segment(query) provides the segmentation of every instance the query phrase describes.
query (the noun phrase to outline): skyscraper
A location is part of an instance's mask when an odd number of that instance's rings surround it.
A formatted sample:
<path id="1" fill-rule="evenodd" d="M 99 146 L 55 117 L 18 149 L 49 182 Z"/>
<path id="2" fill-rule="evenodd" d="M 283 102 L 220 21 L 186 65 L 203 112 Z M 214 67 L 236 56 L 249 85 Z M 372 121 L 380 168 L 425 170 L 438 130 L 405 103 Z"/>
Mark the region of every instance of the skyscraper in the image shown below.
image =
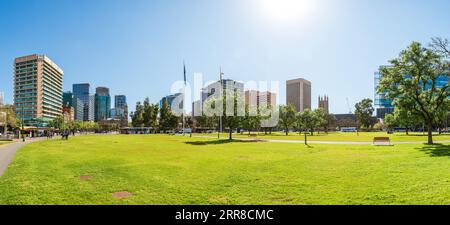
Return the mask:
<path id="1" fill-rule="evenodd" d="M 90 84 L 88 83 L 82 83 L 78 84 L 73 84 L 73 93 L 75 100 L 73 101 L 77 101 L 77 107 L 80 103 L 79 102 L 83 105 L 82 110 L 82 115 L 80 115 L 81 110 L 77 108 L 75 110 L 75 116 L 76 120 L 91 121 L 95 120 L 94 119 L 94 103 L 95 99 L 92 99 L 91 95 L 90 94 Z"/>
<path id="2" fill-rule="evenodd" d="M 126 97 L 125 95 L 116 95 L 115 98 L 115 108 L 111 110 L 111 117 L 115 119 L 119 119 L 128 121 L 128 109 Z M 125 125 L 125 122 L 124 123 Z"/>
<path id="3" fill-rule="evenodd" d="M 311 110 L 311 82 L 301 78 L 300 79 L 290 80 L 287 81 L 286 88 L 286 99 L 287 97 L 286 103 L 294 106 L 298 112 L 301 112 L 307 109 Z"/>
<path id="4" fill-rule="evenodd" d="M 172 105 L 175 99 L 176 99 L 181 96 L 182 96 L 182 93 L 176 93 L 178 94 L 169 95 L 164 97 L 160 100 L 159 104 L 160 109 L 164 108 L 163 107 L 164 102 L 167 101 L 169 108 L 172 109 Z M 181 110 L 183 106 L 182 102 L 183 103 L 182 101 L 181 101 L 179 106 L 178 106 Z"/>
<path id="5" fill-rule="evenodd" d="M 277 94 L 266 91 L 262 92 L 253 90 L 249 90 L 245 91 L 245 104 L 246 104 L 252 107 L 266 106 L 271 106 L 272 108 L 276 107 L 276 95 Z"/>
<path id="6" fill-rule="evenodd" d="M 96 122 L 110 118 L 111 102 L 111 98 L 109 93 L 109 89 L 105 87 L 98 87 L 96 88 L 95 101 L 95 120 Z"/>
<path id="7" fill-rule="evenodd" d="M 202 89 L 201 98 L 201 99 L 196 101 L 193 103 L 192 114 L 194 116 L 201 116 L 203 113 L 203 106 L 205 102 L 210 96 L 214 95 L 218 92 L 223 91 L 224 95 L 225 94 L 227 93 L 232 94 L 236 93 L 241 99 L 242 97 L 242 101 L 245 101 L 244 97 L 244 84 L 240 82 L 229 79 L 223 79 L 223 73 L 221 73 L 221 76 L 222 80 L 217 81 L 208 85 L 204 88 Z"/>
<path id="8" fill-rule="evenodd" d="M 62 87 L 63 85 L 63 76 L 64 72 L 61 68 L 45 55 L 34 54 L 32 55 L 16 58 L 14 62 L 14 98 L 15 112 L 18 118 L 24 120 L 25 125 L 34 126 L 45 126 L 52 120 L 62 115 L 63 95 Z"/>
<path id="9" fill-rule="evenodd" d="M 73 96 L 72 92 L 68 91 L 66 92 L 64 92 L 63 95 L 63 106 L 67 106 L 72 107 L 73 105 Z"/>
<path id="10" fill-rule="evenodd" d="M 126 96 L 124 95 L 116 95 L 115 98 L 115 108 L 117 108 L 124 109 L 127 104 Z"/>

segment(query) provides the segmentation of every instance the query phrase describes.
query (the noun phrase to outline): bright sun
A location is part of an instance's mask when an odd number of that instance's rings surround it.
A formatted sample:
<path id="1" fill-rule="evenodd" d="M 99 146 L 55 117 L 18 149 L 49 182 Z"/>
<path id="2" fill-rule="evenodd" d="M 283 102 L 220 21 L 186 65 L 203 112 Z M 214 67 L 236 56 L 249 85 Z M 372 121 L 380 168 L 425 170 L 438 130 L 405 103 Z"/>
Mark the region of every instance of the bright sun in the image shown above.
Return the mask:
<path id="1" fill-rule="evenodd" d="M 263 8 L 270 17 L 275 20 L 278 20 L 282 22 L 290 22 L 295 21 L 299 19 L 306 18 L 311 12 L 314 0 L 261 0 Z"/>

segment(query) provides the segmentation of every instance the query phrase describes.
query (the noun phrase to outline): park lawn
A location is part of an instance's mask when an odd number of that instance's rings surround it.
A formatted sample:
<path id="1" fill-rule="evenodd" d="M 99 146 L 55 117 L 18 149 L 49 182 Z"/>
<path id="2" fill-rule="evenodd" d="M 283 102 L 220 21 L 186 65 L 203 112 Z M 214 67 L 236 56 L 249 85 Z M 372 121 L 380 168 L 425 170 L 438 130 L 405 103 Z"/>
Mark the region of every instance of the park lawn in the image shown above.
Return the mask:
<path id="1" fill-rule="evenodd" d="M 149 135 L 124 135 L 108 136 L 72 136 L 69 141 L 53 140 L 29 144 L 18 151 L 12 164 L 0 180 L 0 204 L 184 204 L 450 204 L 450 145 L 427 146 L 423 145 L 403 145 L 384 147 L 353 145 L 312 145 L 308 147 L 303 144 L 255 142 L 232 142 L 175 136 Z M 112 198 L 112 192 L 127 191 L 133 194 L 132 197 L 121 199 Z M 92 180 L 86 181 L 79 180 L 82 175 L 92 176 Z"/>
<path id="2" fill-rule="evenodd" d="M 372 142 L 374 137 L 390 137 L 391 141 L 396 142 L 427 142 L 427 136 L 422 133 L 410 133 L 408 136 L 404 133 L 387 134 L 386 132 L 362 132 L 358 135 L 357 133 L 353 133 L 331 132 L 327 134 L 320 132 L 319 135 L 316 131 L 313 136 L 308 135 L 308 140 L 313 141 L 343 142 Z M 294 132 L 290 132 L 288 136 L 285 135 L 285 133 L 278 132 L 274 132 L 270 135 L 271 134 L 266 135 L 263 133 L 252 132 L 251 134 L 257 134 L 257 139 L 280 140 L 297 140 L 304 141 L 304 135 L 299 135 L 299 133 Z M 433 137 L 433 141 L 450 141 L 450 134 L 442 134 L 440 135 L 436 133 Z M 217 133 L 210 134 L 195 134 L 195 136 L 200 137 L 217 137 Z M 233 134 L 233 137 L 238 138 L 249 138 L 247 131 L 243 134 Z M 221 135 L 222 138 L 227 138 L 228 134 L 223 132 Z"/>

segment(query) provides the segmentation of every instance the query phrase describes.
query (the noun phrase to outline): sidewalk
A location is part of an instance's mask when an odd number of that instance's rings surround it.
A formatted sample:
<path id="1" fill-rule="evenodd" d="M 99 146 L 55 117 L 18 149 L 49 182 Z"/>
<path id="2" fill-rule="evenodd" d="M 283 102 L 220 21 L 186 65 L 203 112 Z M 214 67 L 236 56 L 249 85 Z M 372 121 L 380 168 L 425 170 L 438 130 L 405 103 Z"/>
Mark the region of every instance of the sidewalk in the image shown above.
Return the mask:
<path id="1" fill-rule="evenodd" d="M 17 151 L 19 149 L 23 146 L 30 143 L 39 141 L 46 140 L 46 138 L 36 138 L 32 139 L 28 139 L 24 142 L 17 140 L 13 141 L 12 143 L 0 146 L 0 177 L 2 176 L 8 167 L 12 160 L 14 156 L 14 155 Z"/>
<path id="2" fill-rule="evenodd" d="M 308 141 L 309 144 L 333 145 L 373 145 L 373 142 L 351 142 L 341 141 L 343 142 L 335 141 Z M 238 138 L 232 138 L 235 140 L 246 141 L 253 140 L 257 140 L 262 142 L 281 143 L 292 143 L 305 144 L 304 140 L 282 140 L 270 139 L 266 139 Z M 416 144 L 426 144 L 426 141 L 406 141 L 402 142 L 392 142 L 393 145 Z M 198 138 L 217 139 L 217 137 L 209 136 L 196 136 L 196 138 Z M 450 140 L 446 140 L 444 141 L 433 141 L 435 142 L 433 143 L 440 144 L 450 143 Z M 229 138 L 224 137 L 219 138 L 222 139 L 227 139 Z"/>

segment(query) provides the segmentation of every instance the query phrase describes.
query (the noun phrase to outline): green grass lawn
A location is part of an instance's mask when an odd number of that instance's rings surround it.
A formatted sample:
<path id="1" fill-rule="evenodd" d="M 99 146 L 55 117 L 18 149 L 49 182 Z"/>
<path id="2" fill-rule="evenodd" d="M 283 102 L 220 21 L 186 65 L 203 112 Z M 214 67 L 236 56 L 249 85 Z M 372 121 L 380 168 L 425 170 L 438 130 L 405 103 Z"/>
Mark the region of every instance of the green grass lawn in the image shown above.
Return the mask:
<path id="1" fill-rule="evenodd" d="M 174 136 L 154 136 L 148 135 L 120 136 L 83 136 L 72 138 L 68 141 L 55 140 L 29 144 L 18 151 L 12 164 L 0 180 L 0 204 L 450 204 L 450 145 L 427 146 L 423 145 L 400 145 L 391 147 L 314 145 L 308 147 L 301 144 L 283 143 L 243 142 L 232 142 Z M 121 199 L 112 198 L 112 192 L 127 191 L 133 193 L 132 197 Z M 91 180 L 85 181 L 79 180 L 82 175 L 92 176 Z"/>
<path id="2" fill-rule="evenodd" d="M 356 133 L 349 133 L 333 132 L 328 134 L 322 133 L 317 134 L 317 131 L 313 136 L 309 136 L 307 140 L 314 141 L 326 141 L 349 142 L 372 142 L 374 137 L 390 137 L 391 141 L 396 142 L 411 142 L 420 141 L 427 142 L 427 135 L 420 133 L 410 133 L 408 136 L 404 133 L 387 134 L 386 132 L 373 132 L 359 133 L 359 135 Z M 272 135 L 266 135 L 263 133 L 257 133 L 253 132 L 252 134 L 257 134 L 259 139 L 286 140 L 304 140 L 304 135 L 299 135 L 299 133 L 292 132 L 287 136 L 283 133 L 277 132 L 273 132 Z M 439 135 L 436 133 L 433 137 L 433 141 L 450 141 L 450 134 L 445 134 Z M 248 133 L 244 133 L 243 135 L 239 134 L 233 134 L 234 137 L 239 138 L 249 138 Z M 217 137 L 217 133 L 213 134 L 195 134 L 195 136 L 200 137 L 206 136 L 213 137 Z M 224 138 L 228 137 L 228 134 L 224 133 L 220 136 Z"/>

